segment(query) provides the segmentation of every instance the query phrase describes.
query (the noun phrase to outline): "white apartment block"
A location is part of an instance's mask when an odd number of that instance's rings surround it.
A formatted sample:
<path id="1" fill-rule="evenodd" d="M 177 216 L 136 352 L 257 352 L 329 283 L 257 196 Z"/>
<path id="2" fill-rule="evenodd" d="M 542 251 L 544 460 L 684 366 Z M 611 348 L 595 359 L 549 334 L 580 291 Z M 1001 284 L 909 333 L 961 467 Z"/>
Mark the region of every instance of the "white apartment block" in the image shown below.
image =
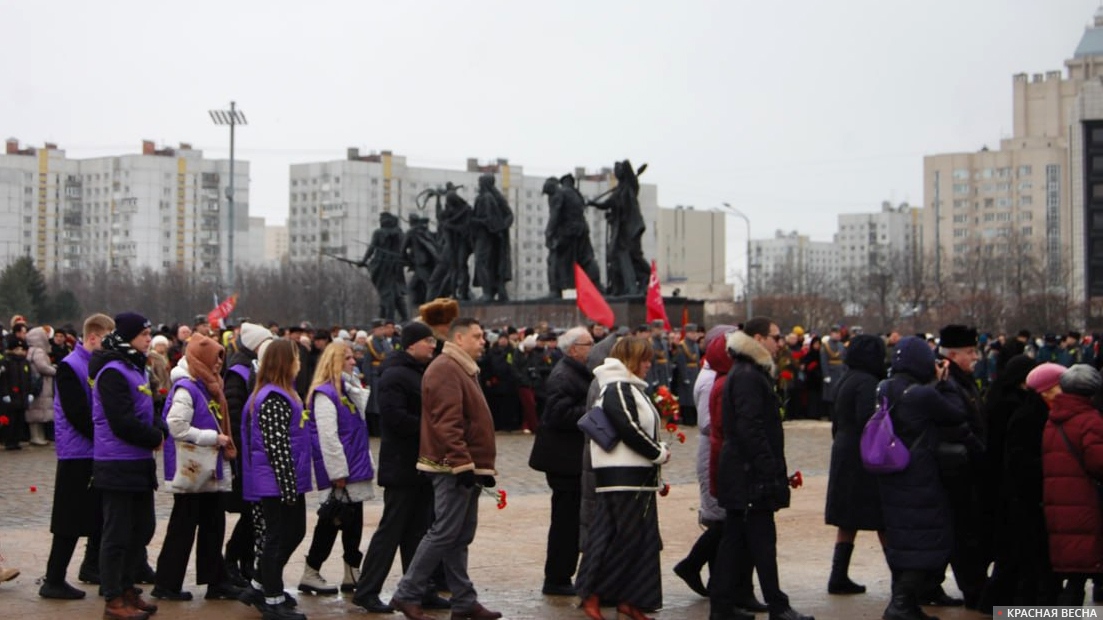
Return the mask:
<path id="1" fill-rule="evenodd" d="M 48 143 L 42 148 L 20 148 L 17 140 L 9 139 L 0 161 L 0 216 L 7 225 L 0 234 L 0 264 L 6 264 L 20 256 L 31 256 L 39 270 L 48 275 L 78 272 L 100 265 L 115 269 L 176 269 L 215 282 L 227 275 L 230 219 L 226 206 L 229 160 L 204 160 L 202 152 L 182 143 L 178 149 L 155 147 L 153 142 L 144 140 L 140 154 L 70 160 L 58 146 Z M 249 163 L 238 161 L 235 170 L 236 201 L 233 220 L 235 260 L 246 259 L 249 246 L 248 205 Z"/>
<path id="2" fill-rule="evenodd" d="M 838 229 L 834 238 L 839 254 L 839 268 L 843 278 L 864 276 L 870 274 L 893 273 L 902 278 L 917 258 L 919 235 L 919 209 L 905 203 L 895 206 L 886 201 L 882 203 L 880 212 L 867 213 L 846 213 L 838 215 Z"/>
<path id="3" fill-rule="evenodd" d="M 1072 58 L 1065 61 L 1066 76 L 1060 71 L 1012 76 L 1013 136 L 1000 141 L 999 151 L 983 148 L 977 152 L 934 155 L 924 158 L 923 252 L 943 278 L 954 273 L 968 254 L 999 258 L 1025 255 L 1040 261 L 1055 286 L 1068 286 L 1074 299 L 1103 295 L 1103 246 L 1092 250 L 1086 204 L 1092 184 L 1084 179 L 1092 169 L 1085 165 L 1087 123 L 1103 120 L 1103 99 L 1097 79 L 1103 76 L 1103 6 L 1095 14 L 1093 24 L 1086 28 Z M 1093 260 L 1099 264 L 1094 293 L 1088 293 L 1089 267 Z M 1103 235 L 1103 218 L 1096 229 Z"/>
<path id="4" fill-rule="evenodd" d="M 833 294 L 841 277 L 839 247 L 833 242 L 811 241 L 807 235 L 802 235 L 795 231 L 789 232 L 778 230 L 773 238 L 752 240 L 751 244 L 752 260 L 752 288 L 756 294 Z"/>
<path id="5" fill-rule="evenodd" d="M 726 221 L 730 214 L 718 211 L 697 210 L 692 207 L 659 208 L 657 263 L 663 295 L 672 296 L 676 290 L 679 297 L 710 300 L 733 300 L 733 287 L 727 282 L 726 231 Z"/>
<path id="6" fill-rule="evenodd" d="M 548 295 L 545 230 L 548 214 L 547 200 L 542 191 L 546 176 L 526 175 L 522 166 L 510 164 L 506 158 L 482 165 L 475 159 L 468 159 L 464 169 L 428 168 L 408 165 L 405 157 L 388 151 L 363 155 L 355 148 L 350 148 L 344 160 L 295 164 L 290 167 L 288 235 L 290 261 L 329 260 L 327 254 L 355 260 L 362 259 L 372 234 L 379 226 L 380 214 L 387 212 L 399 215 L 403 230 L 408 228 L 409 216 L 416 213 L 428 216 L 435 231 L 435 201 L 430 199 L 421 212 L 416 205 L 417 196 L 426 190 L 443 188 L 448 181 L 463 188 L 458 191 L 470 203 L 474 203 L 479 176 L 487 172 L 495 175 L 496 185 L 506 198 L 515 214 L 511 232 L 511 247 L 514 275 L 506 290 L 512 299 L 532 299 Z M 648 229 L 643 241 L 643 253 L 649 259 L 655 255 L 658 213 L 656 186 L 641 182 L 639 201 Z M 583 169 L 564 169 L 563 174 L 570 172 L 578 179 L 579 190 L 588 198 L 601 194 L 613 186 L 611 169 L 589 174 Z M 600 265 L 604 284 L 606 229 L 603 212 L 592 208 L 587 215 L 594 249 Z"/>
<path id="7" fill-rule="evenodd" d="M 266 226 L 264 233 L 265 252 L 264 257 L 265 262 L 270 264 L 275 263 L 286 263 L 289 259 L 289 240 L 288 229 L 286 225 L 283 226 Z"/>

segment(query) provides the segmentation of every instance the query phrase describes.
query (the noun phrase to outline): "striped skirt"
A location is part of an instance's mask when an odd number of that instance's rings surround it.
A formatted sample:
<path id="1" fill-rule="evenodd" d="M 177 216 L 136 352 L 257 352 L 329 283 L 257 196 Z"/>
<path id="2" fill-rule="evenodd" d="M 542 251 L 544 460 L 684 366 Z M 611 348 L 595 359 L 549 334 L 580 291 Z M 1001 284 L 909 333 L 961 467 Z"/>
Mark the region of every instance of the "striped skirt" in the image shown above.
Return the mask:
<path id="1" fill-rule="evenodd" d="M 594 515 L 585 542 L 577 580 L 578 593 L 584 599 L 597 593 L 603 601 L 614 603 L 628 603 L 645 610 L 659 609 L 662 605 L 660 554 L 662 545 L 658 525 L 656 494 L 652 491 L 617 491 L 597 494 Z"/>

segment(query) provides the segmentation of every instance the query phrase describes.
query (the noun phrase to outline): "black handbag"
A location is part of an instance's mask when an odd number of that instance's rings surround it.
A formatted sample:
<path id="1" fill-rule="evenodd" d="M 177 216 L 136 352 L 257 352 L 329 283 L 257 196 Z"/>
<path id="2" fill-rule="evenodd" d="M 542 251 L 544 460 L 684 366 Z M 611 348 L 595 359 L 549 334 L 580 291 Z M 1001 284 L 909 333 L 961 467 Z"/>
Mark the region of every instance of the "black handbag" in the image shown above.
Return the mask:
<path id="1" fill-rule="evenodd" d="M 351 499 L 346 488 L 337 489 L 335 486 L 319 507 L 317 513 L 319 520 L 332 522 L 335 526 L 340 527 L 342 523 L 350 522 L 351 512 L 356 508 Z"/>

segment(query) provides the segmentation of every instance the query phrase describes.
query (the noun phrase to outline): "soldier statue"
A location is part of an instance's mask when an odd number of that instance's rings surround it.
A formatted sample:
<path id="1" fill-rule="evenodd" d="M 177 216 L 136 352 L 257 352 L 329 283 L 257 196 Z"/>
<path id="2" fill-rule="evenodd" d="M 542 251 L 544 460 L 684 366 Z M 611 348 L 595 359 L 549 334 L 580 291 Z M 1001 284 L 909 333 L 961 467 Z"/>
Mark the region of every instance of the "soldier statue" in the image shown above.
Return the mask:
<path id="1" fill-rule="evenodd" d="M 608 230 L 606 257 L 608 292 L 614 296 L 643 295 L 646 289 L 651 269 L 642 254 L 642 237 L 646 229 L 638 200 L 639 186 L 638 175 L 646 168 L 646 164 L 638 172 L 632 168 L 630 161 L 615 162 L 614 173 L 617 183 L 605 201 L 590 200 L 589 205 L 606 211 Z"/>
<path id="2" fill-rule="evenodd" d="M 585 200 L 576 188 L 573 175 L 568 174 L 557 180 L 553 177 L 546 180 L 543 191 L 548 196 L 549 218 L 545 233 L 547 247 L 549 251 L 548 265 L 550 293 L 552 297 L 561 297 L 562 289 L 574 289 L 574 264 L 578 263 L 592 282 L 599 286 L 599 269 L 594 257 L 589 228 L 585 218 Z"/>
<path id="3" fill-rule="evenodd" d="M 404 285 L 402 256 L 403 236 L 398 217 L 391 213 L 385 212 L 380 215 L 380 228 L 374 231 L 368 248 L 361 262 L 367 266 L 370 278 L 378 293 L 380 302 L 380 316 L 394 320 L 396 312 L 403 323 L 408 319 L 404 298 Z"/>
<path id="4" fill-rule="evenodd" d="M 436 199 L 437 234 L 440 247 L 440 257 L 430 277 L 427 299 L 434 299 L 444 297 L 453 297 L 461 301 L 470 299 L 470 277 L 468 267 L 468 260 L 472 252 L 471 227 L 472 208 L 458 193 L 458 187 L 448 182 L 445 188 L 421 193 Z"/>
<path id="5" fill-rule="evenodd" d="M 479 192 L 475 200 L 471 224 L 474 232 L 475 274 L 474 285 L 482 288 L 481 302 L 500 301 L 508 301 L 506 285 L 512 278 L 512 267 L 509 235 L 514 215 L 508 203 L 500 191 L 496 188 L 493 174 L 486 173 L 479 177 Z"/>
<path id="6" fill-rule="evenodd" d="M 407 283 L 407 288 L 412 304 L 417 307 L 431 299 L 428 294 L 432 274 L 440 258 L 440 249 L 435 236 L 429 229 L 429 218 L 416 214 L 410 214 L 409 219 L 410 227 L 405 236 L 402 249 L 403 263 L 410 273 L 410 277 Z"/>

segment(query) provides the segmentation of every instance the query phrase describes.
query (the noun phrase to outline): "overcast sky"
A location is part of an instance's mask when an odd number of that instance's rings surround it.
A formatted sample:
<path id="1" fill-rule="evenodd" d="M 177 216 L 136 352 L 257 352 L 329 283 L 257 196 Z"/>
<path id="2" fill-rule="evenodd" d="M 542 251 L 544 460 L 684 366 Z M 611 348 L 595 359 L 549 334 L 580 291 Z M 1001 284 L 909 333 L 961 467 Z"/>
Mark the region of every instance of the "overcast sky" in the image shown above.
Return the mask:
<path id="1" fill-rule="evenodd" d="M 994 147 L 1011 132 L 1011 75 L 1063 69 L 1100 0 L 749 1 L 545 2 L 112 2 L 0 0 L 5 60 L 0 65 L 0 125 L 3 133 L 35 147 L 52 140 L 74 157 L 139 152 L 142 138 L 170 145 L 188 141 L 211 157 L 228 156 L 228 131 L 213 125 L 206 111 L 236 100 L 250 123 L 238 132 L 238 156 L 252 164 L 250 212 L 276 224 L 286 219 L 289 163 L 342 159 L 350 146 L 405 154 L 409 164 L 462 169 L 467 157 L 507 158 L 530 174 L 560 174 L 580 165 L 594 170 L 625 157 L 649 165 L 644 181 L 658 185 L 660 205 L 711 208 L 728 201 L 750 215 L 756 239 L 792 228 L 829 241 L 839 213 L 877 210 L 882 200 L 922 202 L 922 155 Z M 741 222 L 733 244 L 744 240 Z"/>

